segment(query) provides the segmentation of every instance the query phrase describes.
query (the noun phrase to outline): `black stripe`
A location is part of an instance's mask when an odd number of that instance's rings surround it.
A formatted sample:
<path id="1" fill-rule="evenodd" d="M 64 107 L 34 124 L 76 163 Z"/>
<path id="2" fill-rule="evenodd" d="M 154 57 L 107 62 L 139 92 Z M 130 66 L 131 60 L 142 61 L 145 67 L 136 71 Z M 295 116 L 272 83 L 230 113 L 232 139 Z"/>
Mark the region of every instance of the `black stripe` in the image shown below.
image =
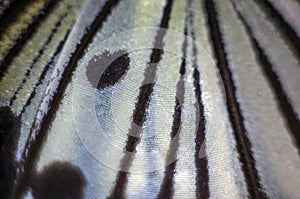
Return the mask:
<path id="1" fill-rule="evenodd" d="M 27 100 L 20 113 L 20 115 L 22 115 L 27 107 L 31 104 L 32 99 L 35 97 L 38 86 L 42 84 L 45 77 L 45 76 L 50 68 L 51 65 L 55 63 L 54 62 L 60 53 L 66 41 L 71 30 L 69 29 L 66 33 L 62 41 L 60 41 L 53 55 L 50 60 L 46 65 L 43 70 L 39 79 L 35 85 L 34 88 L 33 92 L 31 93 L 29 98 Z"/>
<path id="2" fill-rule="evenodd" d="M 195 90 L 195 94 L 197 101 L 195 106 L 199 106 L 199 113 L 197 108 L 196 111 L 197 118 L 196 123 L 196 127 L 198 127 L 196 132 L 195 143 L 195 155 L 194 153 L 196 172 L 196 198 L 208 199 L 210 195 L 209 188 L 208 162 L 206 155 L 204 157 L 200 156 L 201 147 L 205 147 L 205 138 L 206 120 L 204 114 L 204 107 L 202 97 L 201 95 L 202 93 L 200 85 L 200 74 L 198 70 L 197 56 L 198 54 L 196 43 L 196 39 L 194 23 L 194 16 L 193 9 L 189 9 L 190 13 L 189 17 L 190 19 L 191 30 L 191 34 L 193 41 L 193 64 L 194 70 L 193 74 L 194 82 L 193 82 Z M 192 0 L 189 0 L 189 7 L 192 8 Z"/>
<path id="3" fill-rule="evenodd" d="M 165 168 L 164 175 L 157 198 L 161 199 L 173 197 L 174 193 L 174 176 L 176 167 L 177 157 L 177 153 L 179 145 L 178 133 L 181 128 L 181 109 L 184 102 L 184 82 L 186 67 L 186 60 L 188 44 L 187 45 L 188 25 L 188 16 L 187 12 L 188 6 L 186 8 L 186 14 L 184 28 L 184 35 L 185 35 L 182 47 L 183 58 L 182 59 L 180 70 L 179 69 L 180 78 L 177 83 L 176 90 L 176 94 L 174 110 L 172 128 L 170 135 L 171 140 L 169 145 L 168 154 L 165 161 L 167 164 Z M 171 160 L 174 162 L 169 162 Z"/>
<path id="4" fill-rule="evenodd" d="M 22 48 L 27 40 L 33 36 L 33 34 L 40 25 L 42 23 L 43 23 L 47 16 L 51 13 L 55 6 L 57 1 L 55 0 L 51 0 L 47 5 L 38 15 L 34 21 L 30 24 L 28 26 L 22 33 L 20 37 L 14 43 L 10 48 L 5 56 L 1 61 L 0 59 L 0 82 L 11 63 L 14 57 L 15 56 L 19 53 Z M 0 21 L 1 27 L 0 34 L 2 38 L 3 29 L 4 31 L 7 26 L 9 21 L 9 23 L 13 22 L 16 18 L 16 13 L 21 12 L 27 4 L 24 4 L 26 1 L 21 0 L 20 2 L 25 2 L 21 4 L 21 8 L 17 7 L 11 6 L 12 12 L 9 12 L 8 17 L 2 16 Z"/>
<path id="5" fill-rule="evenodd" d="M 268 0 L 254 0 L 256 3 L 262 10 L 267 17 L 268 18 L 272 21 L 275 26 L 276 29 L 280 34 L 283 39 L 285 39 L 285 42 L 288 46 L 298 61 L 300 61 L 300 39 L 296 32 L 293 29 L 285 20 L 281 15 L 273 6 Z"/>
<path id="6" fill-rule="evenodd" d="M 290 100 L 283 88 L 276 73 L 273 68 L 272 64 L 269 60 L 262 48 L 260 46 L 251 29 L 249 25 L 245 19 L 240 12 L 239 12 L 234 3 L 233 2 L 233 6 L 239 18 L 242 22 L 244 26 L 251 41 L 251 43 L 255 50 L 257 59 L 260 63 L 260 65 L 272 88 L 277 98 L 278 107 L 280 108 L 285 118 L 287 125 L 292 133 L 296 140 L 296 143 L 298 147 L 298 150 L 300 150 L 300 136 L 299 132 L 300 128 L 300 123 L 292 106 L 290 103 Z"/>
<path id="7" fill-rule="evenodd" d="M 17 96 L 19 92 L 23 87 L 31 73 L 33 68 L 39 60 L 42 55 L 43 55 L 45 50 L 48 46 L 50 42 L 51 42 L 53 37 L 57 31 L 60 26 L 61 26 L 62 22 L 67 15 L 67 13 L 65 13 L 58 21 L 55 25 L 51 32 L 50 36 L 48 37 L 42 46 L 38 53 L 39 54 L 35 56 L 32 63 L 29 68 L 30 69 L 27 69 L 25 76 L 22 81 L 18 86 L 18 87 L 13 96 L 10 100 L 9 105 L 9 106 L 13 106 L 12 105 Z"/>
<path id="8" fill-rule="evenodd" d="M 229 113 L 230 119 L 233 127 L 234 133 L 237 143 L 237 149 L 239 153 L 246 182 L 247 186 L 248 193 L 251 198 L 268 198 L 264 192 L 261 187 L 260 180 L 255 165 L 255 160 L 252 154 L 251 148 L 251 144 L 248 137 L 244 124 L 244 120 L 236 97 L 235 88 L 230 69 L 229 68 L 224 45 L 223 46 L 222 36 L 220 30 L 214 3 L 212 0 L 205 0 L 205 7 L 207 11 L 208 20 L 208 24 L 210 29 L 211 38 L 215 52 L 215 55 L 217 59 L 217 66 L 220 72 L 224 85 L 226 94 L 227 106 Z"/>
<path id="9" fill-rule="evenodd" d="M 141 127 L 146 120 L 146 111 L 149 105 L 151 96 L 153 91 L 154 83 L 158 64 L 162 57 L 164 44 L 163 41 L 169 21 L 173 2 L 173 0 L 168 0 L 166 5 L 164 9 L 163 16 L 160 25 L 160 29 L 159 29 L 155 38 L 155 43 L 150 59 L 150 65 L 145 70 L 144 75 L 144 79 L 139 93 L 138 100 L 136 104 L 135 109 L 133 113 L 133 119 L 131 123 L 131 127 L 129 130 L 128 136 L 125 148 L 125 151 L 135 153 L 136 151 L 136 147 L 140 140 L 140 138 L 132 136 L 134 134 L 141 135 Z M 124 171 L 119 171 L 116 179 L 114 187 L 110 195 L 107 197 L 111 199 L 116 198 L 125 198 L 125 193 L 127 185 L 129 173 Z M 125 156 L 121 161 L 120 165 L 128 164 L 127 168 L 131 166 L 132 160 L 128 161 Z"/>
<path id="10" fill-rule="evenodd" d="M 39 153 L 42 144 L 47 134 L 48 128 L 50 127 L 65 92 L 67 85 L 71 82 L 72 73 L 76 68 L 78 60 L 84 55 L 84 51 L 91 42 L 94 36 L 101 26 L 111 11 L 117 4 L 120 0 L 112 0 L 107 2 L 103 8 L 99 13 L 90 27 L 88 28 L 86 33 L 78 44 L 77 43 L 76 49 L 67 65 L 57 90 L 54 94 L 51 102 L 51 106 L 46 115 L 41 122 L 41 128 L 35 137 L 29 136 L 25 146 L 25 150 L 23 151 L 22 158 L 19 165 L 20 171 L 18 176 L 14 193 L 14 198 L 21 198 L 24 191 L 28 185 L 28 181 L 35 166 L 36 159 Z M 35 120 L 33 124 L 32 128 L 35 128 L 37 121 Z M 26 149 L 28 152 L 28 157 L 25 153 Z"/>

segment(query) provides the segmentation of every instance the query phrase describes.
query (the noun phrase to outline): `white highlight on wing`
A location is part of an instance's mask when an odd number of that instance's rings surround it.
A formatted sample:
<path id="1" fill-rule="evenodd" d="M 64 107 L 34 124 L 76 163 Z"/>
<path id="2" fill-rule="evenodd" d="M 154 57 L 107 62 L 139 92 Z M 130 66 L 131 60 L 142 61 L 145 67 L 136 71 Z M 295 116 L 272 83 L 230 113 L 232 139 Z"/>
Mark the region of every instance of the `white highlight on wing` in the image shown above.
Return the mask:
<path id="1" fill-rule="evenodd" d="M 150 50 L 154 45 L 154 37 L 157 30 L 155 29 L 151 31 L 146 30 L 139 34 L 129 33 L 120 38 L 107 39 L 115 35 L 116 37 L 118 33 L 135 28 L 159 26 L 164 2 L 158 1 L 147 4 L 142 1 L 125 0 L 120 2 L 118 6 L 114 9 L 101 28 L 88 48 L 85 56 L 79 61 L 78 68 L 72 81 L 68 87 L 64 100 L 57 114 L 58 116 L 53 123 L 49 135 L 49 139 L 44 145 L 38 165 L 39 170 L 43 168 L 48 163 L 55 160 L 64 160 L 69 161 L 80 167 L 87 179 L 88 184 L 85 191 L 85 198 L 107 197 L 110 193 L 119 170 L 119 163 L 124 154 L 123 149 L 126 143 L 128 130 L 134 105 L 136 101 L 137 92 L 128 92 L 128 89 L 136 89 L 140 86 L 143 75 L 143 70 L 146 65 L 145 61 L 140 62 L 134 57 L 150 58 L 150 51 L 135 51 L 129 54 L 133 62 L 124 80 L 112 87 L 105 88 L 96 100 L 104 105 L 111 106 L 104 118 L 105 122 L 99 124 L 95 112 L 95 104 L 93 104 L 96 91 L 90 84 L 86 76 L 86 68 L 89 61 L 106 50 L 112 53 L 121 50 L 137 50 L 139 45 L 143 44 Z M 69 121 L 61 120 L 58 118 L 64 118 Z M 106 99 L 111 100 L 108 105 Z M 74 125 L 72 117 L 74 118 L 75 123 Z M 115 93 L 111 92 L 113 88 Z M 122 12 L 125 10 L 129 12 Z"/>

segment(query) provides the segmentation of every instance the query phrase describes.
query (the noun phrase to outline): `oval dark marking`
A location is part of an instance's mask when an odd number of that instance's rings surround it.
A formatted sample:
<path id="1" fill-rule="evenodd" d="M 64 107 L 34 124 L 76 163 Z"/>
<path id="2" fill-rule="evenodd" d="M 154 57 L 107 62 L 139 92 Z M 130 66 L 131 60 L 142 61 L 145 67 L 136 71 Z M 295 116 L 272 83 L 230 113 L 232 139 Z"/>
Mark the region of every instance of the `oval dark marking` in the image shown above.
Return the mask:
<path id="1" fill-rule="evenodd" d="M 103 6 L 101 10 L 99 10 L 97 16 L 92 23 L 86 27 L 82 27 L 86 30 L 86 34 L 85 34 L 79 38 L 80 42 L 77 42 L 75 50 L 68 52 L 70 59 L 63 68 L 61 78 L 56 82 L 59 82 L 58 88 L 54 91 L 50 93 L 45 93 L 48 97 L 50 94 L 54 98 L 49 99 L 48 103 L 47 110 L 38 121 L 36 117 L 31 127 L 30 134 L 27 140 L 25 145 L 25 149 L 22 153 L 22 157 L 19 163 L 20 172 L 18 173 L 18 177 L 15 184 L 14 198 L 21 198 L 24 191 L 27 187 L 29 177 L 32 171 L 44 139 L 47 135 L 47 132 L 52 121 L 59 107 L 61 101 L 64 96 L 65 91 L 70 82 L 71 82 L 72 72 L 76 69 L 78 61 L 84 55 L 84 51 L 91 42 L 95 35 L 98 29 L 102 27 L 103 23 L 107 18 L 111 12 L 118 4 L 120 0 L 111 0 L 106 2 Z M 0 71 L 0 80 L 1 78 L 1 69 Z M 72 35 L 68 36 L 71 37 Z"/>
<path id="2" fill-rule="evenodd" d="M 151 82 L 155 82 L 155 78 L 158 64 L 161 59 L 163 53 L 164 45 L 163 39 L 164 39 L 166 33 L 166 29 L 168 29 L 169 22 L 172 10 L 173 0 L 168 0 L 165 6 L 163 11 L 163 15 L 161 19 L 160 28 L 155 37 L 155 43 L 150 58 L 150 62 L 154 65 L 149 65 L 144 72 L 144 79 L 141 86 L 139 91 L 138 100 L 135 105 L 135 108 L 133 114 L 133 118 L 129 132 L 125 148 L 129 152 L 136 152 L 136 147 L 139 142 L 139 138 L 134 137 L 129 135 L 138 133 L 139 136 L 142 132 L 136 132 L 136 125 L 142 126 L 146 119 L 146 112 L 148 108 L 153 90 L 154 83 L 148 83 Z M 106 198 L 112 199 L 118 198 L 126 198 L 126 190 L 129 176 L 129 172 L 119 171 L 116 178 L 115 183 L 110 195 Z M 125 161 L 129 170 L 131 162 L 126 162 L 126 157 L 124 156 L 121 161 L 119 165 L 123 165 Z"/>
<path id="3" fill-rule="evenodd" d="M 130 60 L 127 53 L 124 51 L 120 50 L 120 51 L 113 53 L 108 52 L 110 51 L 104 51 L 101 55 L 97 56 L 96 56 L 89 62 L 86 73 L 88 79 L 92 86 L 97 88 L 99 89 L 103 89 L 109 86 L 111 86 L 119 82 L 129 69 Z"/>
<path id="4" fill-rule="evenodd" d="M 82 199 L 84 195 L 83 190 L 86 185 L 86 181 L 84 176 L 81 170 L 77 167 L 68 162 L 54 162 L 44 168 L 41 173 L 39 173 L 33 177 L 31 184 L 33 198 L 37 199 Z"/>
<path id="5" fill-rule="evenodd" d="M 0 198 L 10 198 L 12 191 L 16 174 L 17 163 L 15 159 L 15 153 L 17 146 L 18 139 L 20 134 L 20 117 L 15 116 L 9 107 L 0 107 Z"/>

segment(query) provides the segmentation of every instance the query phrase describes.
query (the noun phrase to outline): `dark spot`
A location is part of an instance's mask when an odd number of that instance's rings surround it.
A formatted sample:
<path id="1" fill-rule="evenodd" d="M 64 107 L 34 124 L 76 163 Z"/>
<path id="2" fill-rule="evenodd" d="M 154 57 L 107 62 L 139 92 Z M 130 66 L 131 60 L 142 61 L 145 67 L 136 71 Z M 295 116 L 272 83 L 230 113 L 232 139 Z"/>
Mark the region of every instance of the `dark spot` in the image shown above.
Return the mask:
<path id="1" fill-rule="evenodd" d="M 83 189 L 86 185 L 86 181 L 82 172 L 77 166 L 75 166 L 68 162 L 54 162 L 44 168 L 42 172 L 33 177 L 31 184 L 32 194 L 35 199 L 82 199 L 84 194 L 83 193 Z"/>
<path id="2" fill-rule="evenodd" d="M 20 134 L 20 117 L 15 116 L 9 107 L 0 107 L 0 198 L 6 199 L 7 198 L 11 198 L 12 191 L 16 174 L 17 163 L 15 159 L 15 153 L 17 146 L 18 139 Z"/>
<path id="3" fill-rule="evenodd" d="M 120 51 L 111 54 L 109 51 L 106 51 L 101 54 L 102 55 L 96 56 L 88 62 L 87 70 L 86 74 L 89 81 L 92 85 L 94 87 L 99 89 L 103 89 L 109 86 L 111 86 L 115 84 L 125 75 L 129 68 L 130 60 L 127 53 L 124 51 Z"/>

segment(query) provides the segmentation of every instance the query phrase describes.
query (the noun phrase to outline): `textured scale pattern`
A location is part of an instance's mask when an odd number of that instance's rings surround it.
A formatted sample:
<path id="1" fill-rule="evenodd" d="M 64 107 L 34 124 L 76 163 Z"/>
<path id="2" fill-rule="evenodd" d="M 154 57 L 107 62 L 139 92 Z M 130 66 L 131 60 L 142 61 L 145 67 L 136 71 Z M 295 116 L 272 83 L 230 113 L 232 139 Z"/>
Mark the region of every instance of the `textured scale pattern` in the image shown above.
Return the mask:
<path id="1" fill-rule="evenodd" d="M 300 195 L 300 89 L 300 4 L 297 0 L 100 0 L 0 0 L 0 199 L 10 199 L 121 198 L 280 198 L 298 199 Z"/>

